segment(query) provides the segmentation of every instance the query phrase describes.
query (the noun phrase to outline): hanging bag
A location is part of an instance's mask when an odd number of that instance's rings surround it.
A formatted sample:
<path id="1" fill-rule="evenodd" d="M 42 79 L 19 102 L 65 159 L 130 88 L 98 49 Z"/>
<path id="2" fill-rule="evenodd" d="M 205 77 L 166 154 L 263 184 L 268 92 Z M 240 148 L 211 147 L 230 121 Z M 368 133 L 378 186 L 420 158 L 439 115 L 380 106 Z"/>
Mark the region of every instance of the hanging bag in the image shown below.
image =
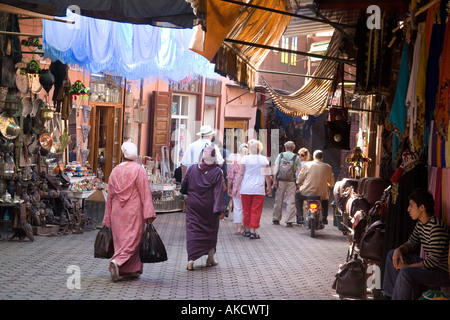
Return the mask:
<path id="1" fill-rule="evenodd" d="M 146 228 L 142 236 L 141 243 L 140 242 L 139 252 L 140 258 L 142 263 L 153 263 L 162 262 L 167 260 L 167 253 L 164 245 L 160 237 L 153 224 L 147 224 Z"/>
<path id="2" fill-rule="evenodd" d="M 385 224 L 379 220 L 370 225 L 362 236 L 360 244 L 360 257 L 371 261 L 375 263 L 380 264 L 383 260 L 383 249 L 385 230 Z"/>
<path id="3" fill-rule="evenodd" d="M 94 245 L 94 257 L 97 258 L 103 258 L 107 259 L 111 258 L 114 254 L 114 246 L 112 232 L 110 228 L 105 226 L 103 226 L 103 227 L 97 234 Z"/>

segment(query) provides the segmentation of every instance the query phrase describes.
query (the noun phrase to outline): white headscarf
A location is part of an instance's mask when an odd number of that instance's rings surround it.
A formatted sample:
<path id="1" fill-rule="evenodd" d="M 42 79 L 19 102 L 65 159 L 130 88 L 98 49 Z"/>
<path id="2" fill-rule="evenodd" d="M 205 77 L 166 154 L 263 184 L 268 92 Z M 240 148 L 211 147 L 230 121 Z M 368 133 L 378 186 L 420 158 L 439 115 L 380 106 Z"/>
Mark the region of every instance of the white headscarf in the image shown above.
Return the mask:
<path id="1" fill-rule="evenodd" d="M 125 159 L 136 161 L 138 158 L 137 147 L 134 143 L 130 142 L 124 142 L 122 145 L 121 149 Z"/>

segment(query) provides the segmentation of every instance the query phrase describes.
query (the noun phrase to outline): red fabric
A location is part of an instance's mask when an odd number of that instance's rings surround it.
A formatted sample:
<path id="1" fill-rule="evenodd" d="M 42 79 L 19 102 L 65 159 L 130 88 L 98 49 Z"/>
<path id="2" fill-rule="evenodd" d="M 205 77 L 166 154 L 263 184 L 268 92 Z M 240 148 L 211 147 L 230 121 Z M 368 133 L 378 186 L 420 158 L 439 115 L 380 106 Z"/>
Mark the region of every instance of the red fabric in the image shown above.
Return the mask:
<path id="1" fill-rule="evenodd" d="M 264 203 L 265 195 L 255 195 L 241 194 L 242 205 L 244 214 L 243 221 L 244 225 L 250 228 L 257 229 L 260 225 L 260 220 Z"/>

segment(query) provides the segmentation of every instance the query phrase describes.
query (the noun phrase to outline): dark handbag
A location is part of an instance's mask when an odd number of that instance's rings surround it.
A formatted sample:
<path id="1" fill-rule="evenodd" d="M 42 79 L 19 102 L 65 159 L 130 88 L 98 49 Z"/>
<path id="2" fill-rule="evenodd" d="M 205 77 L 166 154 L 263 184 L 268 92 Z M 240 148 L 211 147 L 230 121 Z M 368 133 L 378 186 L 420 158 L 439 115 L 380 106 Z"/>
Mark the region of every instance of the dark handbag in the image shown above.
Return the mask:
<path id="1" fill-rule="evenodd" d="M 325 142 L 324 149 L 334 149 L 332 148 L 339 149 L 350 150 L 350 139 L 351 123 L 346 121 L 325 121 L 324 125 L 325 127 Z"/>
<path id="2" fill-rule="evenodd" d="M 181 187 L 180 192 L 182 194 L 187 195 L 188 191 L 188 185 L 189 177 L 188 172 L 187 172 L 184 178 L 181 183 Z"/>
<path id="3" fill-rule="evenodd" d="M 348 121 L 348 108 L 344 107 L 331 106 L 329 110 L 329 121 Z"/>
<path id="4" fill-rule="evenodd" d="M 343 297 L 360 299 L 361 298 L 365 298 L 366 294 L 366 268 L 360 259 L 353 259 L 344 264 L 340 269 L 336 275 L 335 283 L 334 281 L 332 288 L 336 289 L 336 293 Z"/>
<path id="5" fill-rule="evenodd" d="M 378 220 L 371 224 L 364 233 L 361 239 L 359 247 L 360 249 L 360 257 L 369 260 L 378 264 L 382 262 L 383 258 L 383 249 L 385 229 L 385 225 L 382 221 Z"/>
<path id="6" fill-rule="evenodd" d="M 181 184 L 180 193 L 186 195 L 187 195 L 188 185 L 188 179 L 187 178 L 183 179 L 183 180 Z"/>
<path id="7" fill-rule="evenodd" d="M 94 257 L 97 258 L 103 258 L 107 259 L 111 258 L 114 254 L 114 246 L 112 232 L 110 228 L 105 226 L 103 226 L 103 227 L 97 234 L 94 245 Z"/>
<path id="8" fill-rule="evenodd" d="M 139 249 L 139 255 L 142 263 L 154 263 L 166 261 L 168 259 L 166 249 L 160 237 L 153 224 L 147 224 L 146 228 L 142 236 L 142 237 Z"/>

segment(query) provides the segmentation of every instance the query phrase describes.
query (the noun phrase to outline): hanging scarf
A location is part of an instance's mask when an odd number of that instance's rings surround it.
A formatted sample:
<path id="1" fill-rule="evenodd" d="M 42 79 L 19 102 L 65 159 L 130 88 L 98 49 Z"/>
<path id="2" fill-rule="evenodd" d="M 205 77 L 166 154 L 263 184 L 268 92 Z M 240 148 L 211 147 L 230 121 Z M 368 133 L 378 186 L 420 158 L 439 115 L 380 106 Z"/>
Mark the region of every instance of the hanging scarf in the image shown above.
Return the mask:
<path id="1" fill-rule="evenodd" d="M 436 107 L 436 123 L 438 132 L 442 139 L 446 138 L 449 121 L 450 101 L 450 24 L 447 24 L 444 41 L 443 50 L 441 56 L 441 61 L 439 71 L 439 78 L 438 97 Z"/>
<path id="2" fill-rule="evenodd" d="M 419 32 L 421 33 L 420 54 L 420 60 L 418 70 L 416 91 L 417 101 L 417 118 L 415 126 L 414 139 L 414 145 L 417 150 L 427 145 L 424 135 L 425 127 L 425 112 L 426 108 L 425 101 L 426 75 L 427 64 L 428 56 L 428 52 L 426 44 L 427 41 L 425 31 L 426 25 L 422 24 L 419 27 Z"/>
<path id="3" fill-rule="evenodd" d="M 389 117 L 389 121 L 397 128 L 397 133 L 394 137 L 392 151 L 392 155 L 393 165 L 394 165 L 396 157 L 399 141 L 403 140 L 406 125 L 405 121 L 407 110 L 405 104 L 406 95 L 408 86 L 409 75 L 408 58 L 408 45 L 405 40 L 403 48 L 401 59 L 400 70 L 396 91 L 391 111 Z"/>
<path id="4" fill-rule="evenodd" d="M 441 1 L 439 12 L 433 25 L 430 41 L 427 68 L 426 91 L 426 112 L 425 116 L 426 126 L 426 138 L 430 133 L 430 126 L 436 107 L 439 82 L 439 71 L 441 54 L 443 47 L 446 25 L 446 15 L 447 17 L 446 7 L 447 1 Z M 435 129 L 439 131 L 439 128 Z"/>

